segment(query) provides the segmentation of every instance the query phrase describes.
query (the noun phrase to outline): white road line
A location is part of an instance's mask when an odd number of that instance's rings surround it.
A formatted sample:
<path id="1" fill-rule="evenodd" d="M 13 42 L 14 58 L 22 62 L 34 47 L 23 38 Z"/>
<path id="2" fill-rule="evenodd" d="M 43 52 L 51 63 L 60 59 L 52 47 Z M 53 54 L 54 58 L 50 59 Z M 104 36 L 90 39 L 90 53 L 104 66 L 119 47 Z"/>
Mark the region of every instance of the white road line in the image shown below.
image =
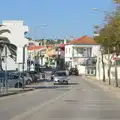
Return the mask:
<path id="1" fill-rule="evenodd" d="M 66 95 L 73 90 L 75 90 L 73 88 L 75 87 L 72 87 L 72 89 L 66 92 L 60 96 L 57 97 L 51 100 L 46 101 L 42 104 L 38 105 L 37 107 L 33 108 L 29 111 L 25 112 L 22 114 L 18 115 L 11 119 L 9 120 L 27 120 L 27 117 L 34 115 L 34 113 L 38 111 L 42 108 L 52 103 L 53 103 L 58 100 L 62 98 Z"/>

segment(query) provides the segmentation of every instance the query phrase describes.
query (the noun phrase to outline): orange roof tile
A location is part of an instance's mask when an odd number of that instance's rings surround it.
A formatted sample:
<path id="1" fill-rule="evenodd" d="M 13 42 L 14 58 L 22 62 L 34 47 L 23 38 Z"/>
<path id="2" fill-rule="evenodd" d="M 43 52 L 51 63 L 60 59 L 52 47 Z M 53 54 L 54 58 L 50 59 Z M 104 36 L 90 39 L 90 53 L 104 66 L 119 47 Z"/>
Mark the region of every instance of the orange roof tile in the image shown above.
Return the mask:
<path id="1" fill-rule="evenodd" d="M 88 45 L 86 44 L 93 45 L 97 44 L 93 38 L 88 36 L 82 36 L 82 37 L 75 39 L 67 43 L 67 45 L 72 44 L 85 44 Z"/>
<path id="2" fill-rule="evenodd" d="M 38 50 L 46 47 L 42 46 L 30 46 L 29 45 L 28 50 Z"/>

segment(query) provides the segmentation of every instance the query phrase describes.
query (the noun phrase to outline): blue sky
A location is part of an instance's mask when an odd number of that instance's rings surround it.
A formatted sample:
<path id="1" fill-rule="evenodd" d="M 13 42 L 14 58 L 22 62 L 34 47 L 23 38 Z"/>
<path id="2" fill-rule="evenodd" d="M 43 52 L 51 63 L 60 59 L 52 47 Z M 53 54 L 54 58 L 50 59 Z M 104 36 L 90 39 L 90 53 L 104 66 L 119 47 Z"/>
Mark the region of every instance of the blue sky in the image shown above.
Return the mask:
<path id="1" fill-rule="evenodd" d="M 1 4 L 0 11 L 0 21 L 5 20 L 24 20 L 25 24 L 29 26 L 29 30 L 30 30 L 27 36 L 39 38 L 63 38 L 67 37 L 68 38 L 72 36 L 74 37 L 78 37 L 83 35 L 87 35 L 92 36 L 93 34 L 93 25 L 97 24 L 102 25 L 103 23 L 104 15 L 102 12 L 98 12 L 92 11 L 92 8 L 97 8 L 101 10 L 112 10 L 114 7 L 113 3 L 112 5 L 112 0 L 1 0 L 0 3 Z M 48 24 L 44 27 L 38 28 L 36 30 L 36 34 L 33 33 L 33 29 L 37 26 L 42 25 L 44 24 Z"/>

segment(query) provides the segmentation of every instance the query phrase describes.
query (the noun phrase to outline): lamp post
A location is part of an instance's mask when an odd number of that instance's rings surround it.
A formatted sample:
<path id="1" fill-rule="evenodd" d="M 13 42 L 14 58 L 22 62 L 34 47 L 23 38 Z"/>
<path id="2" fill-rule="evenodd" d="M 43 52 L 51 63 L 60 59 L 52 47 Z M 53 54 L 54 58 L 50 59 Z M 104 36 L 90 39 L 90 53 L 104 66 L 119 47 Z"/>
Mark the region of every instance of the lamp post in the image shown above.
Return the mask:
<path id="1" fill-rule="evenodd" d="M 58 68 L 60 68 L 60 48 L 58 48 L 58 56 L 57 60 L 58 64 Z"/>
<path id="2" fill-rule="evenodd" d="M 36 34 L 36 29 L 47 26 L 47 24 L 41 24 L 43 25 L 39 25 L 35 27 L 34 28 L 34 32 L 33 30 L 34 34 L 33 32 L 34 35 L 34 39 L 33 37 L 34 41 L 34 46 L 35 46 Z M 35 48 L 34 50 L 34 69 L 35 67 Z"/>
<path id="3" fill-rule="evenodd" d="M 22 66 L 23 78 L 23 90 L 24 88 L 24 71 L 25 59 L 25 48 L 27 47 L 26 43 L 23 47 L 23 59 Z"/>
<path id="4" fill-rule="evenodd" d="M 107 51 L 108 52 L 108 78 L 109 78 L 109 85 L 111 85 L 111 79 L 110 79 L 110 41 L 108 39 L 107 35 L 104 39 L 106 39 L 107 40 L 107 46 L 108 46 Z M 96 8 L 92 8 L 93 11 L 98 11 L 98 12 L 101 12 L 104 13 L 106 15 L 111 13 L 109 11 L 100 10 Z M 104 61 L 103 61 L 103 54 L 102 54 L 102 63 L 105 64 L 103 63 Z M 97 28 L 101 28 L 99 26 L 96 26 Z M 104 65 L 103 66 L 104 67 Z M 103 77 L 104 78 L 104 77 Z M 104 79 L 103 80 L 104 80 Z"/>
<path id="5" fill-rule="evenodd" d="M 5 46 L 5 82 L 6 92 L 8 92 L 8 79 L 7 68 L 7 63 L 8 65 L 7 60 L 8 53 L 7 55 L 8 49 L 6 45 Z"/>

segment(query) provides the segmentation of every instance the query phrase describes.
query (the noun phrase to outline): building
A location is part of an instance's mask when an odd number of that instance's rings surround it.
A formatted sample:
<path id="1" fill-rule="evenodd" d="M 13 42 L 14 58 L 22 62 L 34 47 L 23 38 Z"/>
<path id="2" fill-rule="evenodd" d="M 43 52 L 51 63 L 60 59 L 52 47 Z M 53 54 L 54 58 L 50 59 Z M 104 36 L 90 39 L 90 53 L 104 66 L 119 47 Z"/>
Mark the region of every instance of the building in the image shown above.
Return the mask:
<path id="1" fill-rule="evenodd" d="M 28 55 L 31 61 L 33 61 L 38 64 L 42 66 L 48 65 L 46 66 L 50 67 L 48 66 L 55 67 L 56 65 L 55 56 L 56 52 L 55 49 L 52 45 L 49 45 L 45 46 L 29 46 L 28 49 Z"/>
<path id="2" fill-rule="evenodd" d="M 19 67 L 20 70 L 22 70 L 23 53 L 23 47 L 26 45 L 28 45 L 28 41 L 29 42 L 27 38 L 25 38 L 25 36 L 28 31 L 28 26 L 26 26 L 24 25 L 24 21 L 10 20 L 4 20 L 6 21 L 2 21 L 2 27 L 1 25 L 0 30 L 6 29 L 10 31 L 10 33 L 6 32 L 5 31 L 2 35 L 1 33 L 1 36 L 6 37 L 10 40 L 9 41 L 17 47 L 17 60 L 15 61 L 8 56 L 7 65 L 7 69 L 10 70 L 14 70 Z M 25 61 L 25 69 L 27 69 L 27 50 L 26 48 Z M 3 61 L 3 69 L 5 69 L 5 64 Z"/>
<path id="3" fill-rule="evenodd" d="M 32 64 L 33 62 L 34 66 L 36 64 L 40 64 L 41 66 L 45 65 L 45 61 L 46 63 L 45 58 L 46 57 L 44 57 L 46 53 L 46 47 L 44 46 L 29 46 L 27 50 L 28 50 L 28 57 Z"/>
<path id="4" fill-rule="evenodd" d="M 77 66 L 79 69 L 79 73 L 82 74 L 95 74 L 95 66 L 95 64 L 93 68 L 94 70 L 92 70 L 91 66 L 93 66 L 93 60 L 97 55 L 100 48 L 100 45 L 97 44 L 94 40 L 94 39 L 88 36 L 83 36 L 77 39 L 75 39 L 69 42 L 65 45 L 65 63 L 70 65 L 69 66 L 69 67 L 73 67 Z M 87 67 L 90 66 L 90 68 Z"/>

